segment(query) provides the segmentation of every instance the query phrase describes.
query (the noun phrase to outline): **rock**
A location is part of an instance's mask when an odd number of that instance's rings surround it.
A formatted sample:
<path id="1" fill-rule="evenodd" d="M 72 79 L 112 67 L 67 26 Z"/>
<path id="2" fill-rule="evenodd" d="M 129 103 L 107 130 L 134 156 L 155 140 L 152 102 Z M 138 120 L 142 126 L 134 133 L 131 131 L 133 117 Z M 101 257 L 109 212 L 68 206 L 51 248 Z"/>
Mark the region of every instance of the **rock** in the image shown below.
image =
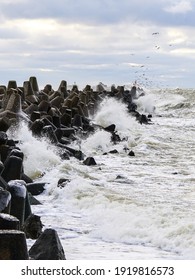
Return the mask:
<path id="1" fill-rule="evenodd" d="M 33 76 L 32 75 L 29 79 L 29 81 L 31 84 L 31 86 L 34 92 L 37 93 L 39 92 L 39 86 L 38 88 L 37 78 Z"/>
<path id="2" fill-rule="evenodd" d="M 69 147 L 66 145 L 64 145 L 60 143 L 57 144 L 58 147 L 66 150 L 70 156 L 74 156 L 76 158 L 80 160 L 84 160 L 84 153 L 83 155 L 82 151 L 73 149 L 74 148 Z"/>
<path id="3" fill-rule="evenodd" d="M 136 86 L 134 86 L 131 88 L 131 92 L 130 93 L 132 97 L 132 99 L 135 99 L 136 97 L 136 90 L 137 92 Z"/>
<path id="4" fill-rule="evenodd" d="M 87 157 L 83 162 L 83 164 L 90 166 L 92 165 L 96 165 L 96 162 L 94 158 L 92 157 Z"/>
<path id="5" fill-rule="evenodd" d="M 38 107 L 39 112 L 43 112 L 47 113 L 51 107 L 51 106 L 50 102 L 46 100 L 42 100 L 39 104 Z"/>
<path id="6" fill-rule="evenodd" d="M 26 240 L 24 232 L 16 230 L 0 230 L 0 260 L 27 260 L 29 259 L 27 247 Z"/>
<path id="7" fill-rule="evenodd" d="M 0 176 L 0 186 L 2 189 L 7 190 L 8 189 L 8 185 L 6 181 Z"/>
<path id="8" fill-rule="evenodd" d="M 9 182 L 11 180 L 21 179 L 21 175 L 23 170 L 23 161 L 20 157 L 14 156 L 10 156 L 5 160 L 4 165 L 4 169 L 1 175 L 6 182 Z"/>
<path id="9" fill-rule="evenodd" d="M 28 193 L 30 205 L 41 205 L 42 203 L 35 198 L 31 193 Z"/>
<path id="10" fill-rule="evenodd" d="M 64 188 L 67 184 L 67 183 L 71 181 L 69 179 L 61 178 L 58 180 L 57 187 L 62 188 Z"/>
<path id="11" fill-rule="evenodd" d="M 132 150 L 127 154 L 130 156 L 135 156 L 135 154 Z"/>
<path id="12" fill-rule="evenodd" d="M 17 89 L 17 82 L 15 80 L 12 80 L 8 81 L 7 89 L 10 90 L 8 89 L 14 88 L 12 89 Z"/>
<path id="13" fill-rule="evenodd" d="M 25 181 L 27 183 L 33 183 L 33 181 L 30 177 L 23 173 L 22 172 L 21 180 Z"/>
<path id="14" fill-rule="evenodd" d="M 2 213 L 0 213 L 0 230 L 5 229 L 3 230 L 8 229 L 10 229 L 19 230 L 20 226 L 20 224 L 19 220 L 15 217 L 11 215 Z"/>
<path id="15" fill-rule="evenodd" d="M 33 182 L 35 183 L 27 183 L 26 186 L 28 192 L 35 196 L 41 194 L 45 189 L 44 187 L 46 183 L 39 183 Z"/>
<path id="16" fill-rule="evenodd" d="M 41 113 L 37 111 L 33 111 L 30 117 L 30 120 L 33 122 L 36 120 L 41 118 Z"/>
<path id="17" fill-rule="evenodd" d="M 114 132 L 116 127 L 116 125 L 114 124 L 112 124 L 110 125 L 105 128 L 104 129 L 109 132 Z"/>
<path id="18" fill-rule="evenodd" d="M 50 142 L 54 144 L 58 143 L 58 139 L 52 126 L 50 125 L 46 125 L 48 126 L 44 126 L 42 130 L 42 135 L 46 137 L 50 140 Z"/>
<path id="19" fill-rule="evenodd" d="M 8 138 L 7 134 L 3 131 L 0 131 L 0 145 L 5 145 L 7 142 Z"/>
<path id="20" fill-rule="evenodd" d="M 14 113 L 19 113 L 21 110 L 21 96 L 16 92 L 12 92 L 10 95 L 7 105 L 5 109 L 5 110 L 10 111 Z M 10 90 L 12 90 L 11 88 Z"/>
<path id="21" fill-rule="evenodd" d="M 121 142 L 121 138 L 120 137 L 116 132 L 112 132 L 111 140 L 114 144 L 118 144 L 116 143 Z"/>
<path id="22" fill-rule="evenodd" d="M 11 207 L 10 214 L 16 217 L 17 217 L 20 222 L 20 226 L 22 226 L 24 222 L 25 218 L 25 214 L 26 198 L 26 191 L 25 182 L 21 180 L 12 180 L 8 182 L 9 188 L 10 189 L 8 189 L 11 194 Z"/>
<path id="23" fill-rule="evenodd" d="M 35 239 L 36 239 L 41 235 L 42 231 L 43 225 L 41 221 L 40 216 L 32 214 L 26 219 L 26 220 L 22 228 L 22 229 L 25 233 L 26 234 L 26 238 Z"/>
<path id="24" fill-rule="evenodd" d="M 40 119 L 36 119 L 31 125 L 30 123 L 30 130 L 31 130 L 33 135 L 36 136 L 41 137 L 42 133 L 42 130 L 44 126 L 44 121 Z"/>
<path id="25" fill-rule="evenodd" d="M 5 117 L 1 117 L 3 118 L 0 118 L 0 131 L 2 131 L 6 132 L 9 128 L 11 124 L 11 123 L 9 119 L 10 118 Z"/>
<path id="26" fill-rule="evenodd" d="M 34 93 L 31 82 L 29 81 L 24 81 L 23 86 L 24 90 L 25 100 L 26 101 L 30 104 L 32 103 L 33 104 L 37 104 L 38 102 L 38 100 Z"/>
<path id="27" fill-rule="evenodd" d="M 2 161 L 0 161 L 0 175 L 1 173 L 2 172 L 4 168 L 4 163 L 3 165 Z"/>
<path id="28" fill-rule="evenodd" d="M 65 257 L 64 251 L 57 233 L 54 229 L 46 229 L 39 237 L 31 248 L 30 247 L 29 253 L 30 257 L 35 260 L 63 260 L 67 259 Z"/>
<path id="29" fill-rule="evenodd" d="M 0 212 L 9 213 L 10 211 L 11 196 L 10 192 L 6 190 L 1 187 L 0 188 Z"/>
<path id="30" fill-rule="evenodd" d="M 115 149 L 110 151 L 109 152 L 109 153 L 114 154 L 118 153 L 119 152 Z"/>

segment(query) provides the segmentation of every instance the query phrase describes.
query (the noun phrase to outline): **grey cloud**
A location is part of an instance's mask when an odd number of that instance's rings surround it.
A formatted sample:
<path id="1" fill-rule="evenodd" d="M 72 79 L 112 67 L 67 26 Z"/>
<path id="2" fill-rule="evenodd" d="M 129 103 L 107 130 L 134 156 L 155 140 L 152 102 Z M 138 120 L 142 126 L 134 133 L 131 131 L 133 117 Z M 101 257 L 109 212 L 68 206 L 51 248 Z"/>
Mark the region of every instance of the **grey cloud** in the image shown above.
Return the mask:
<path id="1" fill-rule="evenodd" d="M 186 17 L 182 15 L 174 15 L 167 13 L 165 8 L 169 7 L 170 1 L 166 0 L 161 0 L 157 1 L 153 0 L 125 0 L 121 1 L 115 0 L 74 0 L 42 0 L 40 1 L 28 0 L 23 3 L 5 3 L 0 4 L 2 13 L 10 18 L 26 18 L 30 19 L 39 18 L 54 18 L 66 22 L 93 24 L 110 24 L 125 21 L 147 21 L 153 22 L 156 24 L 162 24 L 166 25 L 171 24 L 180 24 L 182 25 L 195 24 L 195 18 L 192 12 L 188 13 Z"/>

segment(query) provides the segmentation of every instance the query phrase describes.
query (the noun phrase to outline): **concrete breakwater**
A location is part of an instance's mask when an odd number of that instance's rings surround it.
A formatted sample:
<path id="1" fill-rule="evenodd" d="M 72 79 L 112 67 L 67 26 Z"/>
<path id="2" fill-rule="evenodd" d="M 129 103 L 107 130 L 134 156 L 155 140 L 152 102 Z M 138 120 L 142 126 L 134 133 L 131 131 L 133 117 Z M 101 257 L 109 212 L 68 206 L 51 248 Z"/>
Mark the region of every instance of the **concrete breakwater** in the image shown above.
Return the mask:
<path id="1" fill-rule="evenodd" d="M 0 177 L 0 259 L 65 259 L 65 254 L 58 237 L 57 232 L 53 229 L 47 229 L 42 232 L 43 227 L 40 217 L 33 214 L 31 208 L 33 197 L 44 191 L 44 184 L 35 182 L 25 174 L 23 163 L 24 154 L 18 147 L 17 139 L 9 139 L 6 132 L 10 129 L 17 129 L 17 125 L 22 121 L 26 122 L 30 130 L 35 137 L 47 137 L 51 143 L 59 148 L 59 155 L 64 160 L 74 157 L 88 165 L 95 165 L 95 159 L 86 157 L 82 151 L 71 148 L 71 142 L 76 139 L 77 132 L 86 137 L 87 134 L 96 130 L 97 126 L 91 122 L 90 117 L 96 112 L 101 101 L 106 97 L 112 97 L 121 100 L 126 103 L 129 113 L 135 116 L 135 117 L 140 124 L 146 124 L 150 123 L 150 117 L 139 113 L 134 101 L 137 97 L 137 89 L 134 85 L 130 90 L 125 90 L 123 86 L 115 87 L 113 85 L 109 91 L 100 83 L 94 91 L 90 85 L 87 85 L 81 92 L 75 84 L 70 91 L 68 90 L 66 81 L 61 81 L 58 89 L 54 90 L 50 84 L 46 85 L 41 91 L 39 88 L 36 77 L 30 77 L 29 80 L 24 82 L 22 87 L 18 86 L 16 81 L 9 81 L 7 86 L 0 86 Z M 110 132 L 111 142 L 116 143 L 122 141 L 117 133 L 115 125 L 111 123 L 108 127 L 101 127 Z M 28 251 L 26 243 L 26 238 L 36 239 L 35 243 Z M 64 185 L 64 179 L 59 177 L 59 185 Z M 129 156 L 134 155 L 133 151 L 129 151 Z"/>

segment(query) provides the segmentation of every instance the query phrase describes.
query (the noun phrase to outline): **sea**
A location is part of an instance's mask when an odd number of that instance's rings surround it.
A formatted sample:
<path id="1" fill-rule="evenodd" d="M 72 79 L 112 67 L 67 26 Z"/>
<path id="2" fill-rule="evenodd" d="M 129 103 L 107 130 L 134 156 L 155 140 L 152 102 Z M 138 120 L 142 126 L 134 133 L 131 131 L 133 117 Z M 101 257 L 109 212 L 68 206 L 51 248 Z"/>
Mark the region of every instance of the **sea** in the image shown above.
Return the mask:
<path id="1" fill-rule="evenodd" d="M 95 114 L 90 117 L 92 123 L 98 125 L 95 131 L 85 136 L 79 131 L 75 141 L 71 143 L 71 147 L 82 150 L 86 157 L 94 157 L 97 164 L 93 166 L 87 166 L 73 156 L 68 160 L 61 160 L 57 148 L 46 139 L 38 139 L 32 136 L 26 123 L 22 122 L 17 129 L 9 131 L 8 135 L 18 140 L 20 149 L 24 152 L 24 172 L 36 182 L 46 182 L 45 191 L 36 198 L 40 201 L 41 205 L 32 206 L 32 212 L 40 217 L 44 225 L 43 229 L 52 228 L 56 230 L 61 241 L 67 260 L 160 260 L 195 260 L 195 90 L 189 89 L 145 89 L 145 95 L 135 99 L 139 112 L 152 115 L 151 123 L 147 125 L 139 123 L 129 112 L 125 103 L 112 97 L 105 97 L 100 104 Z M 122 141 L 115 144 L 111 141 L 110 133 L 100 128 L 116 124 L 116 130 Z M 57 187 L 59 178 L 70 179 L 63 187 Z M 29 248 L 34 244 L 35 240 L 28 239 Z M 133 151 L 136 156 L 129 156 L 129 151 Z M 108 153 L 115 149 L 118 153 Z"/>

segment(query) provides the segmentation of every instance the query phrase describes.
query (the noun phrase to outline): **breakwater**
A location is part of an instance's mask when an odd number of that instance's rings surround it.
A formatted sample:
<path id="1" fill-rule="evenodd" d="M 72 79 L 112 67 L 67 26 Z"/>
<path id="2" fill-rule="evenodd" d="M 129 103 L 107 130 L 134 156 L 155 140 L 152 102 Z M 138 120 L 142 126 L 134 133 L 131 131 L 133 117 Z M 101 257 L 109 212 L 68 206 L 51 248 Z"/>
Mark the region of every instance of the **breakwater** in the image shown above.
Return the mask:
<path id="1" fill-rule="evenodd" d="M 0 259 L 66 259 L 65 254 L 59 239 L 57 232 L 53 229 L 45 229 L 42 233 L 41 217 L 33 214 L 30 206 L 34 203 L 38 203 L 34 197 L 38 195 L 44 191 L 44 183 L 38 183 L 25 174 L 23 162 L 25 156 L 18 146 L 18 139 L 9 139 L 7 133 L 10 130 L 16 130 L 21 122 L 25 122 L 34 137 L 41 138 L 47 138 L 51 144 L 58 147 L 58 153 L 62 160 L 68 160 L 71 156 L 87 165 L 96 165 L 96 160 L 92 157 L 86 157 L 82 150 L 71 147 L 71 143 L 77 139 L 77 135 L 86 137 L 96 130 L 97 128 L 109 132 L 111 141 L 115 144 L 124 140 L 117 134 L 115 123 L 110 123 L 110 126 L 102 127 L 91 122 L 91 118 L 97 111 L 100 103 L 107 97 L 112 97 L 125 103 L 129 113 L 141 124 L 151 124 L 151 115 L 147 116 L 138 112 L 136 103 L 133 101 L 137 98 L 144 95 L 144 91 L 134 86 L 130 90 L 126 90 L 122 85 L 117 87 L 113 86 L 108 90 L 100 83 L 94 91 L 89 84 L 81 91 L 75 84 L 70 91 L 67 87 L 67 82 L 63 80 L 60 84 L 58 89 L 55 91 L 49 83 L 40 91 L 36 77 L 30 77 L 28 81 L 24 81 L 23 86 L 18 86 L 16 81 L 9 81 L 7 86 L 0 86 L 0 154 L 1 158 L 0 167 Z M 26 238 L 36 239 L 35 243 L 28 251 L 26 243 Z M 62 187 L 67 183 L 67 179 L 59 178 L 58 186 Z M 128 156 L 134 156 L 134 152 L 129 149 Z M 118 153 L 114 149 L 110 153 Z"/>

